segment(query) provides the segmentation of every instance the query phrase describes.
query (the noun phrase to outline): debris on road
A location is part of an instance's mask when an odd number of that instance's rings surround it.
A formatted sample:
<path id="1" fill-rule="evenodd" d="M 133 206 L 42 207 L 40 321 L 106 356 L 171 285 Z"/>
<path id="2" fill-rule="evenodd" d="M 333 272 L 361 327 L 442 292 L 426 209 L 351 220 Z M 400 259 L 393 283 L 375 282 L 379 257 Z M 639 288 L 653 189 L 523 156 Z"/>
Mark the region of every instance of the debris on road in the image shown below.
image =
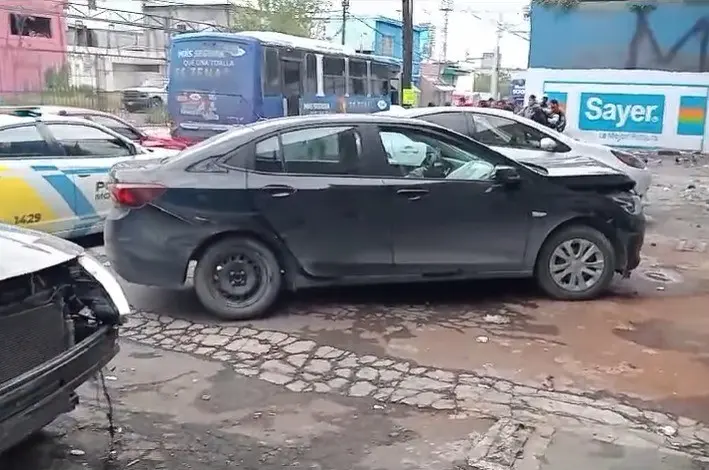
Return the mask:
<path id="1" fill-rule="evenodd" d="M 488 342 L 489 340 L 490 339 L 486 336 L 478 336 L 476 339 L 477 342 L 479 343 L 483 343 L 483 344 Z"/>
<path id="2" fill-rule="evenodd" d="M 507 317 L 502 315 L 497 315 L 489 314 L 484 316 L 483 321 L 487 323 L 497 324 L 500 325 L 505 324 L 509 324 L 511 320 Z"/>

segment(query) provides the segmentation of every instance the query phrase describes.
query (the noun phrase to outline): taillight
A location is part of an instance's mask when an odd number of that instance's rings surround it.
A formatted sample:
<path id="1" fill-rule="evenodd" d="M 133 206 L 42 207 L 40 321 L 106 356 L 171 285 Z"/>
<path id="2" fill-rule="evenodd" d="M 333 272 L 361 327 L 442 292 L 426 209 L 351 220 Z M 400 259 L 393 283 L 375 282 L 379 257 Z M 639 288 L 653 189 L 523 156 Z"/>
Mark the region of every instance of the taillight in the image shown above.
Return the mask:
<path id="1" fill-rule="evenodd" d="M 159 197 L 168 189 L 159 184 L 125 183 L 118 183 L 109 183 L 108 185 L 111 197 L 116 204 L 132 208 L 138 208 L 150 203 Z"/>
<path id="2" fill-rule="evenodd" d="M 627 165 L 639 169 L 643 169 L 647 167 L 644 161 L 634 155 L 630 153 L 617 150 L 611 150 L 611 153 L 622 162 Z"/>

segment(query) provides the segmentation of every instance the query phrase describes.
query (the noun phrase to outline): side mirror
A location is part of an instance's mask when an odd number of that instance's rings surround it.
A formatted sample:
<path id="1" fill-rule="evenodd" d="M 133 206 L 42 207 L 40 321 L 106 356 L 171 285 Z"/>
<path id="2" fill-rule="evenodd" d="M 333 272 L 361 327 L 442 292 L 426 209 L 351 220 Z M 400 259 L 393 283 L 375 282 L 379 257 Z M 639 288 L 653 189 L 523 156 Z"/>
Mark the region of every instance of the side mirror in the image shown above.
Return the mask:
<path id="1" fill-rule="evenodd" d="M 496 166 L 494 173 L 494 181 L 500 184 L 508 186 L 516 185 L 521 182 L 521 177 L 519 173 L 516 168 L 509 166 Z"/>
<path id="2" fill-rule="evenodd" d="M 541 139 L 540 144 L 540 148 L 543 150 L 547 151 L 551 151 L 555 150 L 557 146 L 556 142 L 552 139 L 547 137 Z"/>

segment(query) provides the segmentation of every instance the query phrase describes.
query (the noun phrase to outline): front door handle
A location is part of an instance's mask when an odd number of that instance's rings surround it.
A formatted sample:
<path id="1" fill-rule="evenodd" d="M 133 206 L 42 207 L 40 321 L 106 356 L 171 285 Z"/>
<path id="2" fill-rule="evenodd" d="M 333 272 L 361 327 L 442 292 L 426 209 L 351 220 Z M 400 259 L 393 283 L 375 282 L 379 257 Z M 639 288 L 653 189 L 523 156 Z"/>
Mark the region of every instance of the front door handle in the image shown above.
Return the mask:
<path id="1" fill-rule="evenodd" d="M 409 200 L 414 201 L 419 200 L 430 192 L 426 189 L 420 188 L 405 188 L 397 190 L 397 194 L 408 198 Z"/>
<path id="2" fill-rule="evenodd" d="M 268 185 L 262 189 L 267 192 L 274 198 L 282 198 L 290 196 L 296 192 L 296 189 L 290 186 L 284 185 Z"/>
<path id="3" fill-rule="evenodd" d="M 85 178 L 90 176 L 90 174 L 79 174 L 75 175 L 78 176 L 80 178 Z"/>

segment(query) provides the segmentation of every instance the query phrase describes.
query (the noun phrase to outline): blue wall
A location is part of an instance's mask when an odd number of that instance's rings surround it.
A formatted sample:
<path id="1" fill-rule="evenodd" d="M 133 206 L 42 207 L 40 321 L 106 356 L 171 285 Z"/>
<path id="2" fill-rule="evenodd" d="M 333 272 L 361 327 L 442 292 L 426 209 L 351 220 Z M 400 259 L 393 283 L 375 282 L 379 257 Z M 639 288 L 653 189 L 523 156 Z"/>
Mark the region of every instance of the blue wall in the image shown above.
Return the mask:
<path id="1" fill-rule="evenodd" d="M 375 19 L 375 25 L 374 54 L 379 55 L 385 55 L 382 50 L 382 36 L 393 36 L 393 57 L 399 59 L 403 59 L 402 23 L 396 20 L 384 18 Z M 421 32 L 424 28 L 414 26 L 413 43 L 414 43 L 413 52 L 413 63 L 412 72 L 414 84 L 418 85 L 420 77 L 420 67 L 422 59 L 422 55 Z"/>
<path id="2" fill-rule="evenodd" d="M 689 2 L 663 3 L 653 7 L 641 9 L 631 7 L 631 3 L 636 5 L 643 2 L 586 2 L 570 12 L 533 4 L 531 11 L 531 33 L 529 67 L 575 69 L 605 68 L 628 69 L 651 69 L 694 72 L 709 72 L 709 2 L 687 1 Z M 653 36 L 660 50 L 653 48 Z"/>

